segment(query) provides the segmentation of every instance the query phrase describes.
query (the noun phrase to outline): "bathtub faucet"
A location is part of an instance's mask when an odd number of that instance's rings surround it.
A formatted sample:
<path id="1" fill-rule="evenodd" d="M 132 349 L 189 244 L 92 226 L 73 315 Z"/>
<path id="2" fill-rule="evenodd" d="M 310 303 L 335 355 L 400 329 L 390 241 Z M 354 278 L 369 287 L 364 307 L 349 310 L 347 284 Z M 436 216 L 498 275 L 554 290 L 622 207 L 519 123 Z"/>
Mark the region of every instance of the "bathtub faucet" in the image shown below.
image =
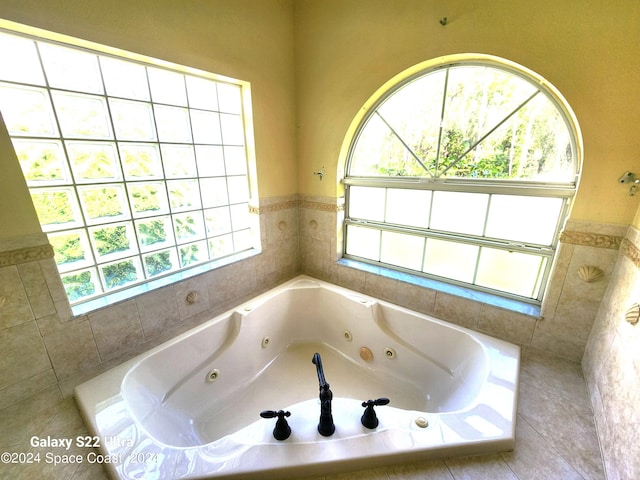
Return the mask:
<path id="1" fill-rule="evenodd" d="M 318 427 L 318 432 L 324 436 L 331 436 L 335 431 L 335 426 L 333 422 L 331 402 L 332 402 L 333 395 L 330 389 L 330 385 L 326 381 L 324 375 L 321 358 L 319 353 L 315 353 L 311 362 L 316 365 L 317 374 L 319 383 L 319 396 L 321 412 Z"/>

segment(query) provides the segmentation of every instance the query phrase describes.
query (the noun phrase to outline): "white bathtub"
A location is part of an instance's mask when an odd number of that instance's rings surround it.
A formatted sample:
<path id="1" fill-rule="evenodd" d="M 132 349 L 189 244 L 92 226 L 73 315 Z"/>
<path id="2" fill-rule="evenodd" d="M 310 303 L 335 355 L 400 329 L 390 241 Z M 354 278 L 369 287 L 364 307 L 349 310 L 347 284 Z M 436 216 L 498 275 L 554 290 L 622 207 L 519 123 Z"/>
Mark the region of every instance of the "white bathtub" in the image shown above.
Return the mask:
<path id="1" fill-rule="evenodd" d="M 279 478 L 319 474 L 436 457 L 513 450 L 519 366 L 519 347 L 310 277 L 300 276 L 136 358 L 77 387 L 74 394 L 90 432 L 100 438 L 100 447 L 110 476 L 123 479 L 232 478 Z M 320 412 L 318 379 L 312 356 L 320 352 L 326 379 L 333 393 L 332 409 L 335 434 L 322 437 L 317 430 Z M 261 410 L 289 410 L 290 437 L 281 442 L 271 435 L 276 421 L 259 417 Z M 379 424 L 375 430 L 362 426 L 363 400 L 389 397 L 389 405 L 376 407 Z M 364 361 L 360 349 L 367 348 L 373 357 Z"/>

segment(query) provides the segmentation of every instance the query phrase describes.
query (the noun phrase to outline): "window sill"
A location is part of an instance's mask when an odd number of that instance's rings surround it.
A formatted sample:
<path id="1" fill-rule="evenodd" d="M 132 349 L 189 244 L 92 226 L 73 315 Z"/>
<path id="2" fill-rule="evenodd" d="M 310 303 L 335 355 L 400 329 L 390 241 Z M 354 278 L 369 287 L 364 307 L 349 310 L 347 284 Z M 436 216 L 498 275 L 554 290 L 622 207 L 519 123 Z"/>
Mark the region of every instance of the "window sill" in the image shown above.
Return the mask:
<path id="1" fill-rule="evenodd" d="M 245 259 L 250 258 L 260 253 L 258 249 L 252 249 L 217 260 L 210 261 L 179 272 L 176 272 L 144 283 L 88 300 L 82 302 L 72 306 L 71 309 L 74 316 L 84 315 L 96 310 L 107 307 L 143 294 L 187 279 Z"/>
<path id="2" fill-rule="evenodd" d="M 343 258 L 336 263 L 344 266 L 366 272 L 371 273 L 410 284 L 482 303 L 537 318 L 541 318 L 541 306 L 517 300 L 502 297 L 490 293 L 478 291 L 468 288 L 395 270 L 351 259 Z"/>

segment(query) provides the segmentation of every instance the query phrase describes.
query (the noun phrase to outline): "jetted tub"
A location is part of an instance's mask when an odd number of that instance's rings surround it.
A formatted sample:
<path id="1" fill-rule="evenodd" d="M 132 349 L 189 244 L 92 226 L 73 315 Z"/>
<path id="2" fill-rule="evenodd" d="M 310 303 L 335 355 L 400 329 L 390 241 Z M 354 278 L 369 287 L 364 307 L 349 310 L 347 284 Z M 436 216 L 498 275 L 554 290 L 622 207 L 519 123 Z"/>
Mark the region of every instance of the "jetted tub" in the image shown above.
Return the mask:
<path id="1" fill-rule="evenodd" d="M 301 276 L 75 388 L 76 400 L 91 433 L 99 437 L 106 468 L 114 479 L 230 478 L 280 478 L 320 474 L 442 456 L 464 455 L 511 450 L 514 446 L 517 391 L 519 368 L 519 347 L 329 283 Z M 336 433 L 325 437 L 317 431 L 320 412 L 318 375 L 312 357 L 320 352 L 326 380 L 333 393 L 332 411 Z M 273 433 L 276 419 L 262 419 L 259 413 L 264 410 L 285 410 L 292 414 L 287 418 L 292 434 L 284 441 L 275 440 Z M 389 405 L 375 407 L 379 423 L 376 429 L 365 428 L 361 422 L 363 400 L 389 397 Z"/>

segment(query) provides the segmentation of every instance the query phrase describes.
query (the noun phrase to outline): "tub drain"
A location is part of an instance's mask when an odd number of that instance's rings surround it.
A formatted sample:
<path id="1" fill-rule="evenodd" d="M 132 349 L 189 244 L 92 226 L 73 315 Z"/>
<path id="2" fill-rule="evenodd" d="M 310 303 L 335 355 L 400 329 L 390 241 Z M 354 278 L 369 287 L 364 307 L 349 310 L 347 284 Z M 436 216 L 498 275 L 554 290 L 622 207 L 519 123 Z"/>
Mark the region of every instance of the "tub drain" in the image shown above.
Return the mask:
<path id="1" fill-rule="evenodd" d="M 209 383 L 215 382 L 218 379 L 220 375 L 220 371 L 217 369 L 213 369 L 207 373 L 206 380 Z"/>

